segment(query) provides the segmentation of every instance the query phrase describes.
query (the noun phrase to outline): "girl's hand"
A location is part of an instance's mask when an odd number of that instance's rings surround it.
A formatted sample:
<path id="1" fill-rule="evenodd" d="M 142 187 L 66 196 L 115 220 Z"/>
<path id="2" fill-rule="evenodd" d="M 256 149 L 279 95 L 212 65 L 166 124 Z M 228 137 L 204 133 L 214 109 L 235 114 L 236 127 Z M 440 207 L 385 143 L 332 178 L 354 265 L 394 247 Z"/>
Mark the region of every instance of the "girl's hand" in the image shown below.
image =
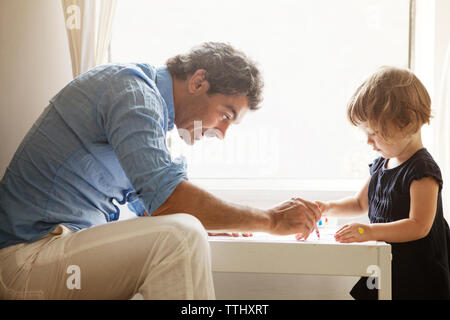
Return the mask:
<path id="1" fill-rule="evenodd" d="M 337 242 L 344 243 L 358 242 L 371 241 L 371 229 L 369 225 L 354 223 L 345 225 L 338 230 L 335 235 L 335 239 Z"/>

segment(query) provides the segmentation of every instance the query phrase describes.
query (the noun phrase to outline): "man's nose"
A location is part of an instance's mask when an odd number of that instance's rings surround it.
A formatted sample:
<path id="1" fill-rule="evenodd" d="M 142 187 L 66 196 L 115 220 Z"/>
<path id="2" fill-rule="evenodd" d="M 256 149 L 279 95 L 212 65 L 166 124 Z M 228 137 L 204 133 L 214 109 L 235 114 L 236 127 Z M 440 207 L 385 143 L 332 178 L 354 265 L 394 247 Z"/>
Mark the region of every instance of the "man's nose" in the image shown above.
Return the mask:
<path id="1" fill-rule="evenodd" d="M 220 129 L 216 127 L 214 128 L 209 129 L 204 132 L 204 136 L 211 138 L 217 138 L 221 140 L 223 140 L 224 136 L 224 134 L 221 129 Z"/>
<path id="2" fill-rule="evenodd" d="M 218 138 L 222 140 L 224 139 L 227 131 L 230 125 L 230 123 L 226 123 L 228 124 L 223 124 L 217 127 L 218 130 L 220 134 L 217 135 Z"/>

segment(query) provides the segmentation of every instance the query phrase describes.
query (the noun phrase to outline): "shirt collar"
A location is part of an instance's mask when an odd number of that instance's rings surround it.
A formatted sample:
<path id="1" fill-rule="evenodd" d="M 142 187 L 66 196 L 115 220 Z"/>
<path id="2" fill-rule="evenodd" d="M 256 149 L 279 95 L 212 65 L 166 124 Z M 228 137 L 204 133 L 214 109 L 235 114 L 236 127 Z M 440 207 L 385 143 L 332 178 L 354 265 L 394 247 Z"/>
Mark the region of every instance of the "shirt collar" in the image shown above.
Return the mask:
<path id="1" fill-rule="evenodd" d="M 172 77 L 169 71 L 167 66 L 166 66 L 156 68 L 156 77 L 155 82 L 157 87 L 167 106 L 168 116 L 168 131 L 172 130 L 174 127 L 174 119 L 175 115 L 173 94 Z"/>

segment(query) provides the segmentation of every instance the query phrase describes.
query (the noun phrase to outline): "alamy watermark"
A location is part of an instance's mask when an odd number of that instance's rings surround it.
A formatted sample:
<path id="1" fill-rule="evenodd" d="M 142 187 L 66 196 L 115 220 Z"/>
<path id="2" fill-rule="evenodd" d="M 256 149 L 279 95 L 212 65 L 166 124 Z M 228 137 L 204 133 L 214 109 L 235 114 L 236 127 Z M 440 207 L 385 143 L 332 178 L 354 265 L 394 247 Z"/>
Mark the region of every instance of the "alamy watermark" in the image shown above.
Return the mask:
<path id="1" fill-rule="evenodd" d="M 66 287 L 70 290 L 76 289 L 79 290 L 81 289 L 81 270 L 79 266 L 77 265 L 68 265 L 66 273 L 71 275 L 66 279 Z"/>
<path id="2" fill-rule="evenodd" d="M 210 169 L 214 174 L 218 166 L 224 170 L 233 171 L 238 170 L 237 167 L 254 175 L 268 175 L 275 174 L 279 169 L 279 159 L 281 148 L 281 134 L 278 128 L 253 128 L 250 130 L 241 130 L 239 134 L 229 135 L 222 142 L 215 139 L 206 139 L 203 141 L 198 141 L 204 138 L 214 138 L 223 139 L 223 133 L 217 129 L 205 129 L 202 125 L 202 121 L 194 121 L 194 127 L 192 131 L 181 128 L 176 130 L 180 139 L 177 144 L 172 138 L 170 145 L 170 151 L 173 157 L 182 155 L 188 160 L 190 168 L 195 171 L 197 169 L 207 173 Z"/>
<path id="3" fill-rule="evenodd" d="M 367 267 L 366 272 L 370 275 L 367 280 L 366 282 L 367 288 L 371 290 L 376 289 L 380 289 L 380 285 L 381 271 L 380 267 L 376 265 L 371 265 Z"/>
<path id="4" fill-rule="evenodd" d="M 70 30 L 75 29 L 80 29 L 81 21 L 81 11 L 79 6 L 77 5 L 71 5 L 67 7 L 66 11 L 67 15 L 66 24 L 66 28 Z"/>

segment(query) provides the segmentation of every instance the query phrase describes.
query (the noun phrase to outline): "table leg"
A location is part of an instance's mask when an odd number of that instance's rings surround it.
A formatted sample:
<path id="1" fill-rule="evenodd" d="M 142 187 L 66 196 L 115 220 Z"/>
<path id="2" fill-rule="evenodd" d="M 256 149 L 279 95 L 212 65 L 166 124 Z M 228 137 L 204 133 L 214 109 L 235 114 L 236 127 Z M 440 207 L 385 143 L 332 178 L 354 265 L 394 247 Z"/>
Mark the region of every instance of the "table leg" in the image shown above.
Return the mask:
<path id="1" fill-rule="evenodd" d="M 390 245 L 385 247 L 380 247 L 378 251 L 378 260 L 380 269 L 379 290 L 379 300 L 392 300 L 392 290 L 391 267 L 391 262 L 392 258 Z"/>

